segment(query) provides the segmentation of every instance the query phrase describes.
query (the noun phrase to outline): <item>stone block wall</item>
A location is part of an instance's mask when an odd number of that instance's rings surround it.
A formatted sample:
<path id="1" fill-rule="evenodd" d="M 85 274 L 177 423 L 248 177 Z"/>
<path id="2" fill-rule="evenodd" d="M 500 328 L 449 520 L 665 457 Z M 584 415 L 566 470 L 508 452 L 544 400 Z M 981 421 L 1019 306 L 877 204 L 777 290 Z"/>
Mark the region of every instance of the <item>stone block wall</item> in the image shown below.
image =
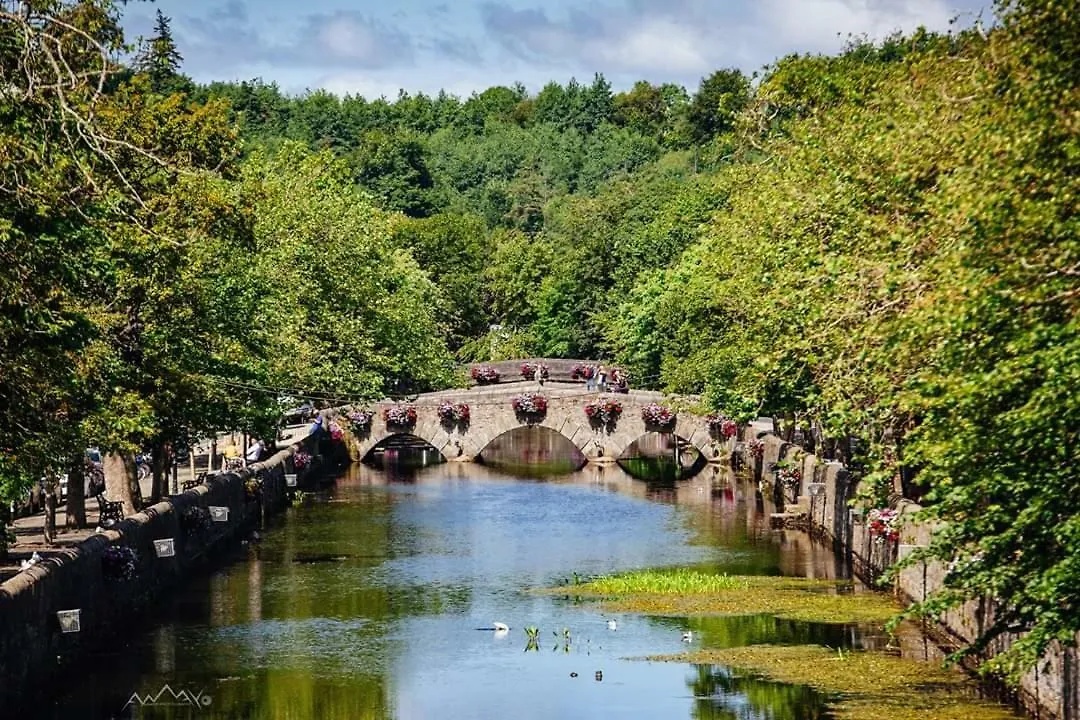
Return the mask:
<path id="1" fill-rule="evenodd" d="M 212 475 L 206 483 L 129 516 L 111 528 L 24 571 L 0 585 L 0 708 L 11 710 L 48 697 L 50 683 L 86 651 L 122 642 L 133 615 L 149 607 L 163 591 L 181 582 L 227 544 L 259 523 L 262 515 L 281 510 L 287 503 L 285 472 L 297 445 L 238 473 Z M 112 580 L 103 575 L 102 556 L 110 544 L 132 547 L 138 554 L 137 574 L 132 580 Z M 207 529 L 189 534 L 183 526 L 183 511 L 193 507 L 227 506 L 228 522 L 212 522 Z M 80 632 L 63 633 L 56 612 L 79 609 Z M 257 473 L 262 480 L 262 502 L 247 499 L 245 480 Z M 156 557 L 154 541 L 171 538 L 174 542 L 175 557 Z M 309 440 L 301 442 L 312 450 Z"/>
<path id="2" fill-rule="evenodd" d="M 805 512 L 810 532 L 833 542 L 838 552 L 847 553 L 857 576 L 870 583 L 915 548 L 929 543 L 935 527 L 925 523 L 905 522 L 899 543 L 880 543 L 869 534 L 862 509 L 850 506 L 856 488 L 848 470 L 840 463 L 821 460 L 771 433 L 771 424 L 753 423 L 742 432 L 744 460 L 763 484 L 763 491 L 786 497 L 789 512 Z M 1080 660 L 1076 648 L 1052 647 L 1033 670 L 1023 677 L 1016 690 L 1019 701 L 1034 716 L 1043 720 L 1080 720 Z M 936 633 L 945 643 L 957 647 L 971 644 L 984 626 L 993 621 L 994 601 L 988 600 L 980 603 L 972 602 L 948 612 L 942 617 Z M 894 587 L 896 593 L 903 602 L 919 602 L 943 587 L 946 568 L 941 562 L 922 562 L 900 572 Z M 770 470 L 777 461 L 802 457 L 802 482 L 797 492 L 784 493 L 776 489 L 775 474 Z M 763 458 L 757 462 L 745 452 L 745 441 L 758 437 L 764 444 Z M 916 504 L 903 499 L 896 508 L 903 517 L 911 515 L 922 509 Z M 1003 637 L 991 649 L 990 654 L 1004 651 L 1016 637 Z"/>

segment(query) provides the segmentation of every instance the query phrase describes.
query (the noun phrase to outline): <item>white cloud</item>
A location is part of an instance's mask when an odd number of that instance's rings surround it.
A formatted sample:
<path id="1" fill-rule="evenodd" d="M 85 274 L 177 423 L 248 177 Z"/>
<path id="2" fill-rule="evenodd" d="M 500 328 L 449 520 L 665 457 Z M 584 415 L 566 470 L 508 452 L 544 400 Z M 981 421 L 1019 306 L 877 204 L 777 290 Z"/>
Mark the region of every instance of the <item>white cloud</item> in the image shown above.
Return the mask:
<path id="1" fill-rule="evenodd" d="M 618 40 L 592 43 L 587 54 L 601 64 L 621 70 L 646 70 L 672 73 L 677 75 L 706 72 L 711 66 L 707 57 L 709 42 L 692 28 L 677 24 L 666 18 L 655 19 L 644 19 L 631 27 Z"/>
<path id="2" fill-rule="evenodd" d="M 904 0 L 884 2 L 867 0 L 759 0 L 759 13 L 761 31 L 775 37 L 771 47 L 786 46 L 806 52 L 835 50 L 848 35 L 866 35 L 872 39 L 880 39 L 898 30 L 909 32 L 922 25 L 934 30 L 946 30 L 954 13 L 944 0 Z"/>

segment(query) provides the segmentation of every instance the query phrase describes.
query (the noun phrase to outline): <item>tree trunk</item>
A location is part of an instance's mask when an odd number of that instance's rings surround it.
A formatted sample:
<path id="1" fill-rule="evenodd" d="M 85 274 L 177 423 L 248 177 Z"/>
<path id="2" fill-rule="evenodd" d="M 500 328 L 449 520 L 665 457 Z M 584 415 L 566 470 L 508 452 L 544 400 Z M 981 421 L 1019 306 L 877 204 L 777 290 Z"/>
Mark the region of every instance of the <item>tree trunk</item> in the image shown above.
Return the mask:
<path id="1" fill-rule="evenodd" d="M 78 457 L 72 459 L 68 472 L 68 491 L 66 513 L 67 511 L 67 527 L 75 529 L 85 528 L 87 524 L 86 512 L 84 457 L 81 453 Z"/>
<path id="2" fill-rule="evenodd" d="M 213 473 L 215 469 L 215 464 L 217 452 L 217 445 L 216 434 L 214 439 L 212 440 L 209 447 L 208 460 L 208 473 Z"/>
<path id="3" fill-rule="evenodd" d="M 141 504 L 141 493 L 138 483 L 136 467 L 133 454 L 129 453 L 109 453 L 103 457 L 103 467 L 106 483 L 106 495 L 109 500 L 122 503 L 125 515 L 132 515 L 138 510 L 137 503 Z"/>
<path id="4" fill-rule="evenodd" d="M 151 489 L 151 504 L 156 503 L 163 499 L 168 493 L 167 478 L 168 461 L 171 455 L 169 443 L 162 442 L 152 445 L 151 456 L 152 482 Z"/>
<path id="5" fill-rule="evenodd" d="M 56 528 L 56 484 L 53 476 L 47 476 L 45 480 L 44 491 L 44 522 L 43 527 L 45 544 L 52 547 L 55 543 L 57 533 Z"/>

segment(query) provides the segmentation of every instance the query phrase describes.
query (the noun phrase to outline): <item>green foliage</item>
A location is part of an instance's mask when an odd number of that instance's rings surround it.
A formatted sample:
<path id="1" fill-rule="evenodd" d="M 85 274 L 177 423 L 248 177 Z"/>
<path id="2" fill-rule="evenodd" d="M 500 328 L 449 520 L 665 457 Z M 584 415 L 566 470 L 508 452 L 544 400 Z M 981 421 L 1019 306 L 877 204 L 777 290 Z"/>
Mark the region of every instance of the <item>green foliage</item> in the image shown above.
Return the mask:
<path id="1" fill-rule="evenodd" d="M 687 119 L 692 137 L 698 142 L 704 142 L 722 133 L 733 129 L 736 118 L 746 105 L 750 96 L 750 86 L 749 79 L 736 69 L 716 71 L 702 81 L 687 110 Z"/>
<path id="2" fill-rule="evenodd" d="M 170 26 L 171 20 L 158 9 L 156 15 L 154 34 L 145 42 L 134 63 L 134 71 L 148 75 L 154 92 L 167 92 L 172 89 L 178 89 L 179 72 L 183 59 L 176 45 Z"/>
<path id="3" fill-rule="evenodd" d="M 368 195 L 351 183 L 347 167 L 327 152 L 312 154 L 297 144 L 285 144 L 272 158 L 256 154 L 245 164 L 243 182 L 255 214 L 256 255 L 250 260 L 259 283 L 273 292 L 260 307 L 259 327 L 267 334 L 269 373 L 275 386 L 317 389 L 336 397 L 369 398 L 381 393 L 425 390 L 450 384 L 453 374 L 443 335 L 436 318 L 445 299 L 407 251 L 396 248 L 392 237 L 400 219 L 374 208 Z"/>

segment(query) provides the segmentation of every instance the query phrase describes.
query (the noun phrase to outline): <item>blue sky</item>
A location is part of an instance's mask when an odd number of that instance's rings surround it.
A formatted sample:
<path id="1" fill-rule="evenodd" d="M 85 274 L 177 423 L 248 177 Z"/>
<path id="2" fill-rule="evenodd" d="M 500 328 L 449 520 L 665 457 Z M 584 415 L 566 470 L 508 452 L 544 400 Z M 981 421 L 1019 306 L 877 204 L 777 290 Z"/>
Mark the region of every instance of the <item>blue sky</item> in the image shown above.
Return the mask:
<path id="1" fill-rule="evenodd" d="M 340 94 L 396 97 L 399 88 L 430 93 L 443 89 L 462 96 L 495 85 L 520 81 L 534 91 L 550 80 L 591 80 L 594 72 L 603 72 L 618 91 L 638 80 L 681 83 L 693 91 L 702 75 L 722 67 L 738 67 L 750 72 L 789 52 L 836 52 L 850 34 L 877 37 L 923 25 L 945 31 L 954 17 L 966 26 L 980 16 L 990 22 L 990 0 L 577 0 L 304 0 L 160 0 L 127 5 L 123 21 L 130 40 L 151 33 L 156 8 L 170 15 L 186 73 L 200 81 L 264 78 L 293 93 L 321 87 Z"/>

